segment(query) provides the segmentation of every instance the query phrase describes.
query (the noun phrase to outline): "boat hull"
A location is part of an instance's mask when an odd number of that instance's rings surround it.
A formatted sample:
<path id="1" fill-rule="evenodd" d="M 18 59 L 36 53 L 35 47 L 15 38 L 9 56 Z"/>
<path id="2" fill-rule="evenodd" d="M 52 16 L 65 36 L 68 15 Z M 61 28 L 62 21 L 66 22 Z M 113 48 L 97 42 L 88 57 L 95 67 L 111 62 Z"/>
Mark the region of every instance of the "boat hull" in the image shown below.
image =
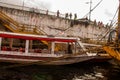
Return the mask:
<path id="1" fill-rule="evenodd" d="M 81 62 L 95 58 L 94 57 L 86 56 L 88 55 L 84 56 L 69 56 L 65 57 L 67 56 L 59 57 L 47 57 L 35 56 L 31 56 L 27 55 L 29 56 L 22 55 L 18 55 L 4 54 L 0 54 L 0 62 L 5 62 L 16 63 L 27 64 L 31 64 L 46 65 L 61 65 L 72 64 Z"/>
<path id="2" fill-rule="evenodd" d="M 31 64 L 44 65 L 64 65 L 78 63 L 87 61 L 90 62 L 102 62 L 110 60 L 112 58 L 107 57 L 95 56 L 79 55 L 73 56 L 68 56 L 54 57 L 49 57 L 45 56 L 47 57 L 41 56 L 37 56 L 33 55 L 35 56 L 31 55 L 33 56 L 29 55 L 25 55 L 21 54 L 23 55 L 19 55 L 15 54 L 17 55 L 9 54 L 0 54 L 0 62 L 5 62 L 16 63 L 25 64 L 29 64 L 33 65 Z"/>

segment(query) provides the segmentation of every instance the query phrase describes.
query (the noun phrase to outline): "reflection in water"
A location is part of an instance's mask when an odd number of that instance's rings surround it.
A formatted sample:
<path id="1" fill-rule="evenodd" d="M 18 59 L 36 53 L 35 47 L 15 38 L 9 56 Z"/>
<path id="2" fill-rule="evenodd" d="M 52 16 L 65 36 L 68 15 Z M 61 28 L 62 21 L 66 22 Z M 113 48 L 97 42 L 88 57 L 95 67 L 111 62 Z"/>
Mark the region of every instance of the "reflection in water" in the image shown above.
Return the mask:
<path id="1" fill-rule="evenodd" d="M 107 63 L 98 63 L 100 64 L 93 63 L 95 64 L 87 63 L 84 64 L 82 63 L 78 64 L 63 66 L 39 66 L 35 65 L 23 67 L 19 67 L 10 69 L 3 69 L 5 70 L 1 69 L 0 72 L 0 80 L 120 80 L 119 73 L 120 75 L 120 71 L 119 68 L 116 67 Z"/>

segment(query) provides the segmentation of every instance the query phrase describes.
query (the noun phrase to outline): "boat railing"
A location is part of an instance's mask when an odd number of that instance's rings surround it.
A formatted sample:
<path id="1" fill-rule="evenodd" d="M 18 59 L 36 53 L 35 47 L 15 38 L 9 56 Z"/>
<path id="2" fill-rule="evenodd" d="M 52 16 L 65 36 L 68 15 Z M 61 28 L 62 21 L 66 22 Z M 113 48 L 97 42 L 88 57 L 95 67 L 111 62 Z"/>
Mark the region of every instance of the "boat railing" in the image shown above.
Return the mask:
<path id="1" fill-rule="evenodd" d="M 0 51 L 0 54 L 7 55 L 12 55 L 25 56 L 30 56 L 37 57 L 35 56 L 40 57 L 53 57 L 57 58 L 58 57 L 62 57 L 64 55 L 62 54 L 55 54 L 43 53 L 40 54 L 36 53 L 27 53 L 15 51 Z"/>
<path id="2" fill-rule="evenodd" d="M 95 52 L 91 52 L 85 47 L 84 43 L 83 43 L 79 40 L 78 39 L 78 43 L 84 53 L 85 53 L 89 56 L 94 56 L 98 54 Z M 96 45 L 95 44 L 95 46 L 96 46 Z"/>

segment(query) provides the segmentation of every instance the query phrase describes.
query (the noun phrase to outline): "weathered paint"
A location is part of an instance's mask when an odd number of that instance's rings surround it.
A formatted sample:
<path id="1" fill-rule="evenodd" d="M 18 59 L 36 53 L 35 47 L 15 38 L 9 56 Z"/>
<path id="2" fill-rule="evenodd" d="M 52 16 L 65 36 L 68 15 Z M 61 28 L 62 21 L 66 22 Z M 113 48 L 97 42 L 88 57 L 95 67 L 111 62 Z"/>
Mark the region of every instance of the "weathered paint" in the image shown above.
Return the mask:
<path id="1" fill-rule="evenodd" d="M 7 15 L 19 23 L 23 24 L 28 27 L 27 29 L 28 31 L 33 29 L 34 28 L 38 30 L 42 31 L 49 35 L 58 36 L 75 36 L 83 38 L 87 38 L 96 39 L 98 38 L 98 34 L 99 35 L 106 32 L 108 28 L 106 27 L 96 25 L 93 23 L 90 24 L 86 26 L 84 22 L 80 21 L 76 21 L 80 23 L 76 24 L 75 23 L 72 27 L 71 24 L 73 20 L 67 19 L 66 19 L 63 17 L 57 17 L 56 15 L 52 15 L 48 14 L 48 15 L 44 13 L 43 15 L 43 13 L 35 12 L 30 11 L 30 9 L 28 12 L 28 9 L 24 10 L 12 8 L 15 7 L 15 6 L 10 5 L 13 7 L 11 8 L 5 7 L 0 7 L 0 10 Z"/>

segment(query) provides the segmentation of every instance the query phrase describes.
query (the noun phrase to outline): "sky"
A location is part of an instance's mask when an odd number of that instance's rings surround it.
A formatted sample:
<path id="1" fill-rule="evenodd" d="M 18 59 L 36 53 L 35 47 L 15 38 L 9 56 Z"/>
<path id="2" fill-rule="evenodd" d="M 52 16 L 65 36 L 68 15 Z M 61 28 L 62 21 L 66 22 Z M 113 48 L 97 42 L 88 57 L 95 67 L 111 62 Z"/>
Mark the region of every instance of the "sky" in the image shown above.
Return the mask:
<path id="1" fill-rule="evenodd" d="M 48 10 L 53 12 L 57 12 L 58 9 L 62 14 L 69 13 L 75 14 L 76 12 L 78 20 L 79 18 L 83 18 L 90 10 L 90 0 L 4 0 L 0 0 L 1 3 L 1 1 L 3 2 L 13 4 L 19 5 L 23 5 L 24 2 L 24 6 L 31 7 L 47 10 L 48 8 Z M 105 24 L 110 23 L 110 22 L 113 18 L 113 16 L 114 16 L 117 9 L 118 8 L 119 0 L 102 0 L 102 1 L 91 13 L 91 20 L 101 21 Z M 95 7 L 101 0 L 91 0 L 92 1 L 91 5 L 91 9 Z M 117 20 L 117 17 L 116 18 Z"/>

